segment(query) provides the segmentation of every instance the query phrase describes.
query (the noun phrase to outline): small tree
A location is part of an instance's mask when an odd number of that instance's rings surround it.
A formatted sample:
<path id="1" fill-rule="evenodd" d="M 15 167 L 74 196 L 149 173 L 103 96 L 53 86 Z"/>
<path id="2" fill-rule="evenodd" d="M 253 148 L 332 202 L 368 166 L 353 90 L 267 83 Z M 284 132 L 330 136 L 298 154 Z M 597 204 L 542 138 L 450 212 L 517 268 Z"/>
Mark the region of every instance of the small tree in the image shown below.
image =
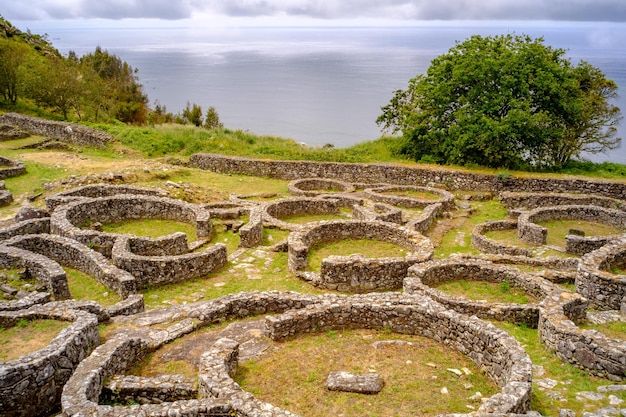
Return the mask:
<path id="1" fill-rule="evenodd" d="M 17 103 L 19 89 L 23 87 L 21 84 L 23 79 L 20 67 L 25 63 L 29 49 L 25 44 L 3 39 L 0 39 L 0 93 L 5 100 L 13 104 Z"/>
<path id="2" fill-rule="evenodd" d="M 198 127 L 202 126 L 203 122 L 203 116 L 201 107 L 195 103 L 191 104 L 188 101 L 184 110 L 183 108 L 183 116 L 189 123 L 193 124 Z"/>
<path id="3" fill-rule="evenodd" d="M 205 118 L 205 125 L 204 123 L 205 128 L 210 129 L 219 129 L 223 128 L 223 124 L 220 121 L 219 115 L 215 107 L 211 106 L 207 111 Z"/>
<path id="4" fill-rule="evenodd" d="M 621 118 L 620 110 L 608 101 L 616 96 L 617 86 L 598 69 L 583 61 L 576 68 L 564 57 L 565 51 L 543 45 L 543 38 L 533 39 L 527 36 L 504 35 L 492 37 L 474 36 L 450 49 L 447 53 L 434 59 L 426 74 L 410 79 L 408 89 L 396 91 L 390 103 L 383 107 L 377 122 L 385 131 L 402 132 L 405 140 L 402 151 L 416 158 L 442 163 L 469 164 L 516 169 L 528 168 L 559 167 L 584 152 L 596 153 L 618 148 L 621 139 L 616 137 L 615 127 Z"/>

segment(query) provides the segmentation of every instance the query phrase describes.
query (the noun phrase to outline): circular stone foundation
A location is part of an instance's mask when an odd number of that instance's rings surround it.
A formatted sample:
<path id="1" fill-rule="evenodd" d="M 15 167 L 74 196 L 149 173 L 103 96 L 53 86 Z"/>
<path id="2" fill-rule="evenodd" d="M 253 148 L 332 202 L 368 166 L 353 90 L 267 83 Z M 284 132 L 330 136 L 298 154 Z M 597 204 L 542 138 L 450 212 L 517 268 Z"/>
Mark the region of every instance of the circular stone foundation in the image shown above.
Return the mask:
<path id="1" fill-rule="evenodd" d="M 340 193 L 349 193 L 354 192 L 355 188 L 352 184 L 334 179 L 312 178 L 305 178 L 291 181 L 288 186 L 288 190 L 292 195 L 315 196 L 323 194 Z"/>
<path id="2" fill-rule="evenodd" d="M 447 191 L 433 187 L 411 186 L 403 186 L 392 185 L 365 189 L 364 192 L 365 196 L 373 200 L 383 202 L 397 206 L 412 208 L 424 208 L 432 204 L 441 203 L 444 210 L 451 210 L 454 206 L 454 195 Z M 435 194 L 439 198 L 433 199 L 397 195 L 394 195 L 393 192 L 402 192 L 405 191 L 423 193 Z"/>

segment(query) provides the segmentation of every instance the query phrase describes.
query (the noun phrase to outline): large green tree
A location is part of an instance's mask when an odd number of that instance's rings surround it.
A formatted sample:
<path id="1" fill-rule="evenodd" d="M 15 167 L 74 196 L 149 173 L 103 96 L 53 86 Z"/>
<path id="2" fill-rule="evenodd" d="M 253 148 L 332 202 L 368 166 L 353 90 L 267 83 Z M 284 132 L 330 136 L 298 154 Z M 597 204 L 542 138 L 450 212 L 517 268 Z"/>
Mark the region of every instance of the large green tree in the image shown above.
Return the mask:
<path id="1" fill-rule="evenodd" d="M 406 90 L 398 90 L 377 120 L 384 131 L 403 132 L 404 143 L 401 151 L 419 160 L 462 165 L 475 164 L 492 167 L 535 169 L 560 166 L 584 153 L 596 153 L 616 149 L 622 140 L 616 136 L 616 126 L 621 119 L 620 109 L 610 102 L 617 94 L 617 85 L 596 68 L 583 60 L 575 67 L 565 56 L 565 51 L 544 45 L 542 38 L 533 39 L 528 36 L 502 35 L 489 37 L 473 36 L 463 42 L 459 42 L 445 54 L 434 59 L 426 73 L 411 79 Z"/>

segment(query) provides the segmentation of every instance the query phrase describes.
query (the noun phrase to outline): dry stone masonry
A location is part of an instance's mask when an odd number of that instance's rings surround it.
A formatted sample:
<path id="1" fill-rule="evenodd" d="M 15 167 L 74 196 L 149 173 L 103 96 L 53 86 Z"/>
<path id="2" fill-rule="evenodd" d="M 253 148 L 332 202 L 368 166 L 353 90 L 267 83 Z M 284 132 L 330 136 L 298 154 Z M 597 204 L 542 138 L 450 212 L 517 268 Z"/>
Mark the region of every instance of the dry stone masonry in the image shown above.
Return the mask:
<path id="1" fill-rule="evenodd" d="M 578 326 L 588 320 L 590 308 L 626 314 L 625 277 L 613 272 L 626 266 L 626 235 L 592 238 L 569 234 L 566 250 L 579 258 L 539 258 L 536 251 L 506 245 L 486 237 L 487 232 L 516 229 L 522 239 L 534 245 L 545 245 L 545 230 L 535 223 L 548 219 L 576 219 L 598 221 L 626 230 L 626 183 L 604 181 L 533 179 L 389 165 L 271 161 L 198 154 L 190 157 L 190 165 L 214 171 L 289 179 L 290 199 L 275 195 L 231 196 L 230 201 L 198 205 L 167 198 L 165 192 L 156 189 L 96 184 L 68 190 L 46 198 L 47 210 L 37 219 L 18 221 L 0 230 L 0 269 L 19 269 L 39 283 L 36 290 L 9 301 L 0 301 L 0 327 L 16 326 L 17 320 L 47 318 L 72 322 L 48 347 L 13 361 L 0 364 L 0 410 L 8 416 L 47 416 L 61 409 L 63 417 L 197 416 L 278 417 L 296 415 L 245 392 L 232 378 L 239 361 L 239 344 L 229 338 L 207 346 L 200 362 L 197 383 L 180 375 L 141 377 L 128 374 L 130 367 L 157 349 L 203 327 L 220 322 L 263 315 L 263 335 L 275 341 L 316 332 L 339 329 L 377 329 L 429 337 L 468 356 L 500 386 L 501 392 L 484 400 L 472 417 L 535 416 L 530 409 L 532 363 L 517 341 L 506 333 L 479 318 L 505 320 L 538 328 L 541 341 L 561 359 L 597 375 L 621 382 L 626 376 L 626 344 Z M 239 293 L 201 302 L 145 311 L 140 290 L 149 286 L 180 282 L 220 270 L 228 261 L 225 245 L 207 245 L 213 231 L 211 219 L 221 219 L 239 234 L 241 249 L 262 245 L 265 226 L 291 231 L 281 250 L 287 250 L 289 272 L 325 290 L 368 294 L 344 295 L 333 293 L 318 296 L 278 291 Z M 437 218 L 457 210 L 453 195 L 446 189 L 494 193 L 518 220 L 489 221 L 474 228 L 471 244 L 484 254 L 459 256 L 433 261 L 433 245 L 421 232 L 430 231 Z M 317 243 L 346 239 L 369 239 L 393 243 L 406 249 L 406 256 L 368 259 L 359 254 L 324 258 L 319 275 L 307 270 L 308 254 Z M 438 284 L 458 279 L 504 283 L 520 288 L 542 301 L 524 305 L 473 301 L 447 295 L 436 288 Z M 100 223 L 156 218 L 182 221 L 195 225 L 199 241 L 188 243 L 186 234 L 176 233 L 156 239 L 100 232 Z M 24 130 L 74 144 L 103 143 L 113 139 L 79 126 L 4 114 L 0 121 L 21 126 Z M 63 266 L 80 269 L 123 297 L 122 302 L 106 308 L 93 301 L 72 300 Z M 376 375 L 348 375 L 338 373 L 330 378 L 332 387 L 362 386 L 362 380 L 374 382 L 378 389 L 387 389 Z M 347 219 L 298 224 L 286 221 L 291 215 L 334 214 Z M 119 328 L 100 346 L 97 323 L 114 321 Z M 24 172 L 24 166 L 1 158 L 0 174 Z M 437 199 L 411 197 L 412 192 L 436 194 Z M 575 293 L 563 289 L 555 284 L 575 282 Z M 522 267 L 541 267 L 543 271 L 521 272 Z M 402 207 L 418 207 L 424 210 L 408 214 Z"/>

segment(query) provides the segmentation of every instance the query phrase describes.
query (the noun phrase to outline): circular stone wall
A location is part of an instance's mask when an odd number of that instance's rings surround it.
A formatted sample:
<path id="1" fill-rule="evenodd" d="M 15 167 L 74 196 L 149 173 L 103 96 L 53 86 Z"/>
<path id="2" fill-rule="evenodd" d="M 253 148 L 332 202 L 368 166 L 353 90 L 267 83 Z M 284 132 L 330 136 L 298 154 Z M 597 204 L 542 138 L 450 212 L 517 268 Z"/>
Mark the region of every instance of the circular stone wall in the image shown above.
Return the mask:
<path id="1" fill-rule="evenodd" d="M 376 201 L 379 201 L 398 206 L 420 208 L 424 208 L 432 204 L 441 203 L 444 210 L 451 210 L 454 206 L 454 195 L 447 191 L 438 188 L 417 186 L 403 186 L 392 185 L 380 187 L 364 189 L 364 193 L 366 197 Z M 395 191 L 411 191 L 435 194 L 440 197 L 437 199 L 432 199 L 395 195 L 392 193 Z"/>
<path id="2" fill-rule="evenodd" d="M 315 196 L 322 194 L 326 194 L 338 192 L 341 193 L 351 193 L 356 189 L 352 184 L 338 180 L 318 178 L 305 178 L 291 181 L 288 186 L 288 190 L 292 195 Z"/>
<path id="3" fill-rule="evenodd" d="M 298 231 L 292 232 L 288 238 L 288 267 L 291 272 L 319 287 L 341 291 L 358 292 L 368 292 L 378 290 L 392 290 L 401 288 L 408 269 L 411 265 L 431 259 L 434 250 L 431 242 L 421 234 L 402 227 L 394 223 L 375 221 L 353 221 L 327 221 L 310 223 Z M 306 270 L 309 252 L 316 243 L 337 241 L 343 239 L 369 239 L 387 242 L 407 248 L 411 253 L 404 257 L 376 258 L 372 259 L 359 256 L 332 256 L 323 260 L 320 275 Z"/>
<path id="4" fill-rule="evenodd" d="M 72 321 L 71 325 L 61 331 L 47 347 L 14 360 L 0 364 L 0 407 L 2 416 L 13 417 L 47 416 L 59 408 L 62 390 L 77 365 L 99 344 L 98 321 L 96 316 L 86 312 L 75 310 L 65 310 L 36 306 L 29 309 L 15 312 L 0 312 L 0 327 L 7 328 L 15 326 L 19 320 L 49 319 L 53 320 Z"/>

